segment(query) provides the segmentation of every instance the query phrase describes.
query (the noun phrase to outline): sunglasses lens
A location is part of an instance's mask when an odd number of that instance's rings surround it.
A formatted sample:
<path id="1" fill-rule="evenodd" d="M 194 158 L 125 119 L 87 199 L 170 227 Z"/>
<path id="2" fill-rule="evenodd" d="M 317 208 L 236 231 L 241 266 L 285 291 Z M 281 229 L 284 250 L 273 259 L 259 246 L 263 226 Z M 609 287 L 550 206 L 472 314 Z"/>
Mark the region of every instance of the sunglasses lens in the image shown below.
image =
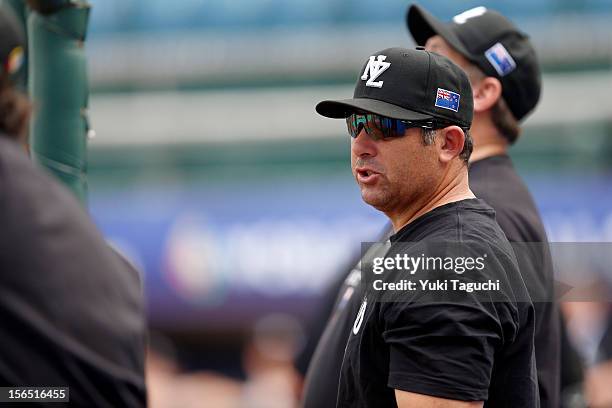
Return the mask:
<path id="1" fill-rule="evenodd" d="M 398 137 L 399 135 L 397 130 L 398 126 L 398 120 L 388 119 L 390 118 L 379 117 L 379 129 L 384 138 L 391 138 Z"/>
<path id="2" fill-rule="evenodd" d="M 352 138 L 356 138 L 360 131 L 362 126 L 365 128 L 367 133 L 367 120 L 366 115 L 351 114 L 346 120 L 349 134 Z"/>
<path id="3" fill-rule="evenodd" d="M 349 134 L 352 138 L 356 138 L 363 127 L 369 136 L 376 140 L 399 137 L 403 136 L 408 125 L 400 120 L 392 119 L 377 115 L 369 114 L 353 114 L 346 119 Z"/>

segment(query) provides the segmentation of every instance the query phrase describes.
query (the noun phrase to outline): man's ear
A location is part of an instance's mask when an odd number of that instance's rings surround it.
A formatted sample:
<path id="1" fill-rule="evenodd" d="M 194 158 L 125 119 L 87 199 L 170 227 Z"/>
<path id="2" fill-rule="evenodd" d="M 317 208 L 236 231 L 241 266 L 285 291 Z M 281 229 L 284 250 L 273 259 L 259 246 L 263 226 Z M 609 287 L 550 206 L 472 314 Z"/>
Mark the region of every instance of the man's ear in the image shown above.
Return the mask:
<path id="1" fill-rule="evenodd" d="M 472 86 L 474 102 L 474 111 L 475 113 L 487 111 L 493 107 L 502 96 L 502 87 L 501 83 L 497 78 L 491 77 L 486 77 L 477 84 Z"/>
<path id="2" fill-rule="evenodd" d="M 439 160 L 444 163 L 448 163 L 460 155 L 464 147 L 465 137 L 464 131 L 459 126 L 449 126 L 439 130 L 440 134 L 438 138 L 442 143 L 439 154 Z"/>

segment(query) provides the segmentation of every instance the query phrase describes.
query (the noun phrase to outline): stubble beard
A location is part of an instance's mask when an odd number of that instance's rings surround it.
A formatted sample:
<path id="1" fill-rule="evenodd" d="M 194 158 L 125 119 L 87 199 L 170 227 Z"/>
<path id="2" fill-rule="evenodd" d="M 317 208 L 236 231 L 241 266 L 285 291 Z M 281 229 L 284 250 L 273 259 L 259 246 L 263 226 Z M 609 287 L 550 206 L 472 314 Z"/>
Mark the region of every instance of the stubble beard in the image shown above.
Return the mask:
<path id="1" fill-rule="evenodd" d="M 381 185 L 371 186 L 364 186 L 360 185 L 361 195 L 364 202 L 382 212 L 390 218 L 396 214 L 401 213 L 429 192 L 425 184 L 412 184 L 409 186 L 398 185 L 385 178 L 380 181 Z M 403 179 L 409 179 L 406 174 Z"/>
<path id="2" fill-rule="evenodd" d="M 382 212 L 386 213 L 390 208 L 396 196 L 391 190 L 390 185 L 376 186 L 361 186 L 360 184 L 361 195 L 364 202 Z"/>

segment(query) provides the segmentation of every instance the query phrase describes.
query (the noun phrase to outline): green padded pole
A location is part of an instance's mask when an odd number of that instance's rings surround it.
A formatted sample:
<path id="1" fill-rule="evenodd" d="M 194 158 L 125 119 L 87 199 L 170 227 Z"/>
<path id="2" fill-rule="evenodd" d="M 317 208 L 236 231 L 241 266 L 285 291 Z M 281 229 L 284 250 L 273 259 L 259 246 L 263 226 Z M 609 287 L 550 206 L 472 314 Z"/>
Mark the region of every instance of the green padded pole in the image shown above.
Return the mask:
<path id="1" fill-rule="evenodd" d="M 30 127 L 30 146 L 32 159 L 57 176 L 85 205 L 87 192 L 87 135 L 89 130 L 87 114 L 88 94 L 88 86 L 84 45 L 90 9 L 89 5 L 83 1 L 67 0 L 28 1 L 30 7 L 27 19 L 28 44 L 29 52 L 28 87 L 30 96 L 34 104 L 34 112 Z"/>
<path id="2" fill-rule="evenodd" d="M 5 4 L 11 6 L 15 13 L 20 19 L 24 24 L 24 30 L 25 28 L 26 8 L 25 1 L 23 0 L 2 0 L 0 3 Z"/>

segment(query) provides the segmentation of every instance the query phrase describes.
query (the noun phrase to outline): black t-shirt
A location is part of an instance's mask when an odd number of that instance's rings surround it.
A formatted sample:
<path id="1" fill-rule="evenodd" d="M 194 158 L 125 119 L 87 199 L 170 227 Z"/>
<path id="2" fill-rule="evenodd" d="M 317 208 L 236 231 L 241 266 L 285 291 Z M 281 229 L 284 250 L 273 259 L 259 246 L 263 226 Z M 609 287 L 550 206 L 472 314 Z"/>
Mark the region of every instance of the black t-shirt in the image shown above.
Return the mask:
<path id="1" fill-rule="evenodd" d="M 523 278 L 530 283 L 526 287 L 534 299 L 550 298 L 552 272 L 550 255 L 546 250 L 546 234 L 532 197 L 523 182 L 516 173 L 508 156 L 502 155 L 481 160 L 471 164 L 469 169 L 470 185 L 476 196 L 483 199 L 495 209 L 496 219 L 510 242 L 521 242 L 542 243 L 543 253 L 533 255 L 531 262 L 521 256 L 518 260 Z M 304 408 L 335 408 L 338 388 L 338 381 L 343 354 L 348 336 L 360 304 L 360 297 L 353 295 L 360 290 L 358 279 L 353 278 L 346 281 L 336 288 L 333 296 L 338 298 L 336 302 L 341 308 L 336 307 L 333 312 L 334 318 L 327 320 L 328 314 L 319 318 L 327 323 L 323 335 L 314 332 L 313 337 L 321 338 L 310 363 L 304 391 L 303 404 Z M 557 408 L 559 404 L 559 337 L 560 325 L 555 317 L 558 313 L 557 306 L 551 302 L 541 302 L 535 301 L 534 305 L 536 312 L 536 356 L 541 404 L 541 408 Z M 562 372 L 581 370 L 575 364 L 566 364 Z M 564 355 L 577 355 L 568 342 L 564 348 Z M 348 303 L 339 301 L 348 298 Z"/>
<path id="2" fill-rule="evenodd" d="M 405 242 L 468 242 L 490 247 L 487 268 L 495 269 L 495 276 L 502 281 L 499 299 L 505 301 L 494 301 L 466 292 L 460 295 L 461 300 L 441 301 L 429 291 L 422 291 L 407 300 L 381 303 L 368 286 L 347 342 L 341 369 L 337 407 L 396 407 L 394 389 L 456 400 L 475 401 L 486 400 L 485 407 L 519 407 L 526 408 L 539 406 L 533 340 L 535 325 L 534 311 L 516 263 L 513 250 L 495 220 L 495 212 L 481 200 L 473 199 L 448 204 L 434 209 L 403 228 L 391 238 L 392 246 L 387 256 L 393 256 L 396 246 Z"/>
<path id="3" fill-rule="evenodd" d="M 469 180 L 471 189 L 477 197 L 482 199 L 495 209 L 497 221 L 508 239 L 514 245 L 520 269 L 535 307 L 536 317 L 535 341 L 539 388 L 542 408 L 559 408 L 561 335 L 558 305 L 554 301 L 553 273 L 552 262 L 545 230 L 532 196 L 515 170 L 508 155 L 498 155 L 471 163 L 469 170 Z M 527 243 L 523 252 L 519 243 Z M 572 354 L 571 347 L 564 354 Z"/>
<path id="4" fill-rule="evenodd" d="M 108 245 L 70 192 L 33 164 L 13 142 L 0 135 L 0 291 L 0 351 L 0 386 L 68 386 L 71 406 L 96 407 L 146 407 L 146 392 L 144 378 L 145 323 L 143 309 L 142 288 L 138 272 Z"/>

